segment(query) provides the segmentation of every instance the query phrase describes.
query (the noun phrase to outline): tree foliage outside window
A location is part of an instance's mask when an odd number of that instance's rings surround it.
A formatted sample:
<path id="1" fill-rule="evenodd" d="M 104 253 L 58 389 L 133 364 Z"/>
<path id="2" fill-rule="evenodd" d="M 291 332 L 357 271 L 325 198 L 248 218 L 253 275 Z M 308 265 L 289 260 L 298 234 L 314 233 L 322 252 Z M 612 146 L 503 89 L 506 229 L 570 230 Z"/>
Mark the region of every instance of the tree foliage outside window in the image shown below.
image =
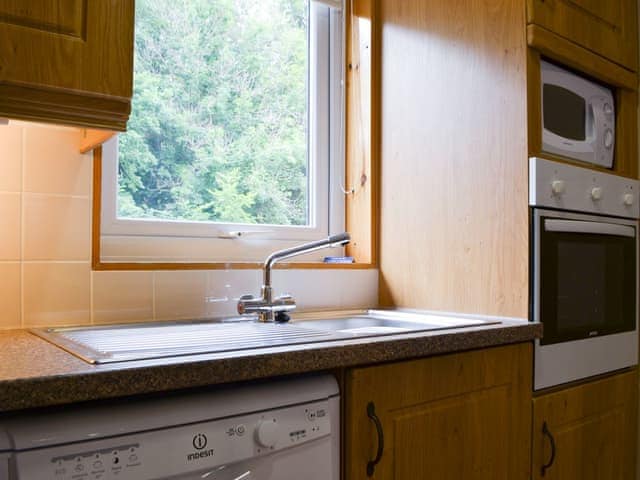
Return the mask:
<path id="1" fill-rule="evenodd" d="M 136 0 L 135 67 L 133 109 L 127 133 L 120 136 L 118 176 L 118 218 L 130 218 L 284 225 L 308 225 L 308 30 L 309 9 L 308 0 Z"/>

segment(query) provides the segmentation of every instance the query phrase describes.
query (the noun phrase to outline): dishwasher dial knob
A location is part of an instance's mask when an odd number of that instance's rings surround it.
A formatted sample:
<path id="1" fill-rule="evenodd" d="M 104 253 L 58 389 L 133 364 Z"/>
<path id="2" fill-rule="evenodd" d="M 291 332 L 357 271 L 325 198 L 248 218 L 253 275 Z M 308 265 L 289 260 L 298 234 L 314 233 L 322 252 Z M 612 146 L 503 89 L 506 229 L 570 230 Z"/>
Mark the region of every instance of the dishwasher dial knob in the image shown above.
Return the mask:
<path id="1" fill-rule="evenodd" d="M 259 423 L 255 433 L 256 442 L 263 447 L 268 448 L 275 446 L 278 438 L 279 427 L 275 419 L 270 420 L 264 420 Z"/>
<path id="2" fill-rule="evenodd" d="M 623 201 L 624 205 L 629 206 L 633 205 L 634 201 L 634 195 L 630 193 L 626 193 L 623 197 Z"/>
<path id="3" fill-rule="evenodd" d="M 601 187 L 593 187 L 591 191 L 591 198 L 595 201 L 597 201 L 601 199 L 602 198 L 603 190 Z"/>
<path id="4" fill-rule="evenodd" d="M 565 191 L 566 186 L 564 181 L 560 180 L 554 180 L 551 185 L 552 191 L 554 195 L 558 196 L 562 195 Z"/>

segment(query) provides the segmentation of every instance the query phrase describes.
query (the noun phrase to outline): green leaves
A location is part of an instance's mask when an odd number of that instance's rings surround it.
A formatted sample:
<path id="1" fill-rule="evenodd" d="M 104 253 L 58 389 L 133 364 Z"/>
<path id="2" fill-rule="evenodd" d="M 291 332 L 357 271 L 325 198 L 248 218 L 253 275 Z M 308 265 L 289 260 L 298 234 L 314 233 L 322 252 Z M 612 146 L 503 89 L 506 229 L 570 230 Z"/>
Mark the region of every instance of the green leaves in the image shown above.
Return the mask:
<path id="1" fill-rule="evenodd" d="M 299 225 L 307 223 L 307 56 L 308 2 L 303 0 L 137 0 L 136 5 L 136 49 L 133 110 L 128 132 L 120 139 L 119 187 L 119 216 L 125 216 L 241 223 Z"/>

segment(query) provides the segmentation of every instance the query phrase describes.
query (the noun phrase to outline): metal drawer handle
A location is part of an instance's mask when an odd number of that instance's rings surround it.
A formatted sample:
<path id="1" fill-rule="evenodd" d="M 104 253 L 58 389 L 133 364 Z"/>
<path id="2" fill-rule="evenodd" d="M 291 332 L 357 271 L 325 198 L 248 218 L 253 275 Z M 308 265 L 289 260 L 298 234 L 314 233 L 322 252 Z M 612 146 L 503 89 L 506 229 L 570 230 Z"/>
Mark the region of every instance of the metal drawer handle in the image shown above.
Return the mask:
<path id="1" fill-rule="evenodd" d="M 384 434 L 381 422 L 380 421 L 375 412 L 375 406 L 373 402 L 369 402 L 367 406 L 367 415 L 371 420 L 374 424 L 376 428 L 378 441 L 378 446 L 376 455 L 375 459 L 367 463 L 367 476 L 372 477 L 374 473 L 376 465 L 381 461 L 384 449 Z"/>
<path id="2" fill-rule="evenodd" d="M 541 476 L 545 476 L 546 471 L 552 466 L 555 460 L 556 452 L 556 447 L 555 440 L 548 427 L 546 422 L 543 422 L 542 432 L 544 436 L 548 437 L 551 445 L 551 456 L 548 462 L 542 466 L 541 471 Z"/>

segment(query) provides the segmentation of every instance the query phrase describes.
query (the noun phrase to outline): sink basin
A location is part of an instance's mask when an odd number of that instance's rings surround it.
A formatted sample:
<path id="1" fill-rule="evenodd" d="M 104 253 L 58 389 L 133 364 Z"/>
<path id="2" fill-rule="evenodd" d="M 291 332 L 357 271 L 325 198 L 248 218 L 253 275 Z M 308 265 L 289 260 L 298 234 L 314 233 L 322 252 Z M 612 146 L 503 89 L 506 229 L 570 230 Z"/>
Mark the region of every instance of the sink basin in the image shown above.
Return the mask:
<path id="1" fill-rule="evenodd" d="M 328 332 L 336 332 L 361 336 L 372 336 L 447 329 L 462 328 L 484 325 L 496 324 L 501 322 L 483 319 L 463 318 L 447 315 L 439 315 L 427 313 L 377 310 L 369 310 L 360 314 L 339 317 L 319 319 L 309 319 L 301 318 L 293 321 L 294 325 L 312 330 Z"/>

